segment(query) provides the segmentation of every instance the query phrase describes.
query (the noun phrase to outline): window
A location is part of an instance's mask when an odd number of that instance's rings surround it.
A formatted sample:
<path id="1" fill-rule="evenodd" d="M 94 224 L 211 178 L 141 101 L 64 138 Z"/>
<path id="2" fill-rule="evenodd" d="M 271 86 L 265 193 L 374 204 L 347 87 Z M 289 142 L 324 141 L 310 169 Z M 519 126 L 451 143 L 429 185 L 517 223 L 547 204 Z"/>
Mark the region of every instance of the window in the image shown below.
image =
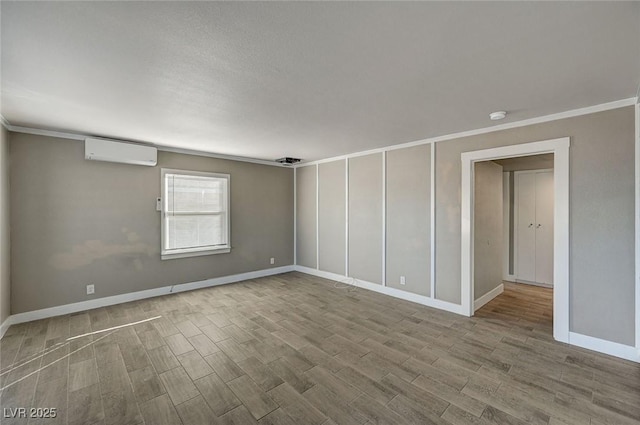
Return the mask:
<path id="1" fill-rule="evenodd" d="M 230 252 L 229 221 L 229 196 L 230 176 L 226 174 L 196 172 L 166 169 L 162 169 L 162 203 L 163 207 L 162 216 L 162 242 L 161 259 L 168 259 Z"/>

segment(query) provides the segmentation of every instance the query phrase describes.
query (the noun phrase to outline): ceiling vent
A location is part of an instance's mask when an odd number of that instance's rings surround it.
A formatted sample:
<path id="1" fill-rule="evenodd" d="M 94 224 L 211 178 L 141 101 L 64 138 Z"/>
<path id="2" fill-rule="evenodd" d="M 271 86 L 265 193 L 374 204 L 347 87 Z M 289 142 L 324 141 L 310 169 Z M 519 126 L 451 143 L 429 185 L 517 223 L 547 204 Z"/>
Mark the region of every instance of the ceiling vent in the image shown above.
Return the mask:
<path id="1" fill-rule="evenodd" d="M 113 162 L 149 166 L 155 166 L 157 163 L 157 150 L 155 147 L 103 139 L 89 138 L 85 138 L 85 159 L 90 160 Z"/>
<path id="2" fill-rule="evenodd" d="M 302 160 L 301 159 L 289 157 L 285 157 L 277 159 L 276 158 L 276 162 L 288 166 L 298 163 Z"/>

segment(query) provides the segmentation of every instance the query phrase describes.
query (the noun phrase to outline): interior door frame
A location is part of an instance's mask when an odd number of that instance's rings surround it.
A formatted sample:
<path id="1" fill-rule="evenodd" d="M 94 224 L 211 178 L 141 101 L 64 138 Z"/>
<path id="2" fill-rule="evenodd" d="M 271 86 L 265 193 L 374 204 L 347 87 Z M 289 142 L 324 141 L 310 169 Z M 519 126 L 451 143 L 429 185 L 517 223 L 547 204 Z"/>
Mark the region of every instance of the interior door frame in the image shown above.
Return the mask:
<path id="1" fill-rule="evenodd" d="M 553 303 L 553 332 L 554 340 L 569 343 L 569 180 L 569 155 L 570 137 L 560 138 L 461 153 L 462 168 L 461 207 L 461 291 L 462 309 L 469 317 L 474 315 L 474 260 L 473 244 L 474 234 L 473 194 L 474 182 L 474 166 L 476 162 L 523 156 L 554 153 L 554 261 L 553 272 L 554 280 Z"/>

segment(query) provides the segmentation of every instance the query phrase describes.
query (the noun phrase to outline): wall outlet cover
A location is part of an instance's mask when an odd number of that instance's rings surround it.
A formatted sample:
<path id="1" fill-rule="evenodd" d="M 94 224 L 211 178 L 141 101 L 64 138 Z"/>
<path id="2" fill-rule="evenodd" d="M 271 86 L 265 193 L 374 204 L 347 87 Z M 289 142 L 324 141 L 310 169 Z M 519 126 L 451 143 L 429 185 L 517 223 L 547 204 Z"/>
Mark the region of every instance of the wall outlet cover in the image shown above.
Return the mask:
<path id="1" fill-rule="evenodd" d="M 95 286 L 92 284 L 86 286 L 86 291 L 87 295 L 90 295 L 95 293 Z"/>

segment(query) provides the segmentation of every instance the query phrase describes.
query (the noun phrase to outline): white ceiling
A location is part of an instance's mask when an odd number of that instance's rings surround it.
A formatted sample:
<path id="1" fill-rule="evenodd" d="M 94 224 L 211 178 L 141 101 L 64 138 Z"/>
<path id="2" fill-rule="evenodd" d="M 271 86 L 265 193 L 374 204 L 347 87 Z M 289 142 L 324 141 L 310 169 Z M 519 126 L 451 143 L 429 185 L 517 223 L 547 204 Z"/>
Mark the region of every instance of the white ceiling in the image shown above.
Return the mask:
<path id="1" fill-rule="evenodd" d="M 2 115 L 13 125 L 69 131 L 218 153 L 268 159 L 289 156 L 312 160 L 494 125 L 487 117 L 494 110 L 507 110 L 510 116 L 499 124 L 632 97 L 640 82 L 640 3 L 543 2 L 447 3 L 228 2 L 1 2 Z"/>

